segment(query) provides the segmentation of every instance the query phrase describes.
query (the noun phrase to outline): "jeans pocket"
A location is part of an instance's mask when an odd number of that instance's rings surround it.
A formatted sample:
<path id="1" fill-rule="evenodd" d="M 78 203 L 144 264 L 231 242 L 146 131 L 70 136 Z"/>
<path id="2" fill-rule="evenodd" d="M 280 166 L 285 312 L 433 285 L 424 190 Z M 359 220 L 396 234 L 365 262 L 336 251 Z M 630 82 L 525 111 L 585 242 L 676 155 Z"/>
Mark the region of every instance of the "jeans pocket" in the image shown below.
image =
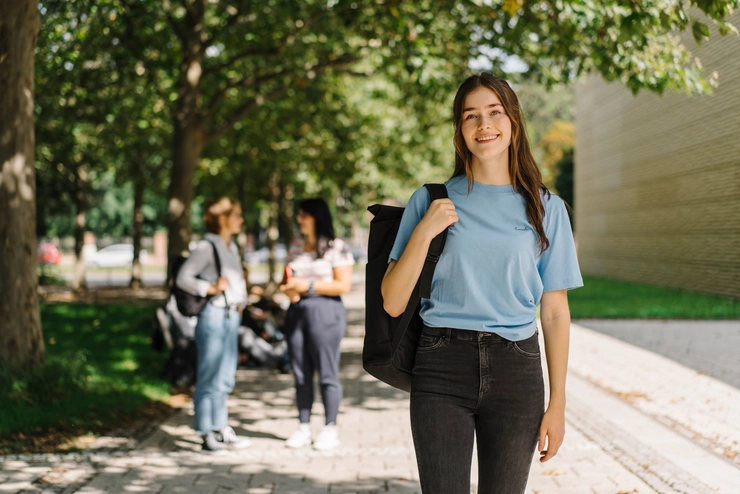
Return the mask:
<path id="1" fill-rule="evenodd" d="M 512 342 L 512 347 L 516 352 L 525 357 L 529 358 L 536 359 L 540 358 L 540 349 L 539 344 L 538 333 L 536 333 L 529 338 L 519 341 Z"/>
<path id="2" fill-rule="evenodd" d="M 422 334 L 419 341 L 418 346 L 418 350 L 421 351 L 433 350 L 439 347 L 443 343 L 444 339 L 444 335 L 436 335 Z"/>

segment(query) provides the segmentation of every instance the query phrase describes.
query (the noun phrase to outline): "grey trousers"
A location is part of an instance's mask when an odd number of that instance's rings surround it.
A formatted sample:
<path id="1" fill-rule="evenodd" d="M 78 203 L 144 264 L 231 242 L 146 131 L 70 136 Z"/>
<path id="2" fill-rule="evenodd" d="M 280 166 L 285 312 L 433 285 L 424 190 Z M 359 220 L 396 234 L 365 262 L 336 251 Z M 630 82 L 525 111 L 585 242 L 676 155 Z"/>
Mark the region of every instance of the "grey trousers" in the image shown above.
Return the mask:
<path id="1" fill-rule="evenodd" d="M 290 306 L 286 318 L 284 332 L 288 345 L 292 369 L 294 373 L 299 418 L 302 423 L 309 423 L 314 397 L 314 374 L 318 372 L 322 400 L 325 410 L 326 424 L 335 423 L 342 398 L 342 389 L 339 377 L 340 343 L 346 331 L 346 311 L 339 297 L 314 296 L 305 298 Z"/>

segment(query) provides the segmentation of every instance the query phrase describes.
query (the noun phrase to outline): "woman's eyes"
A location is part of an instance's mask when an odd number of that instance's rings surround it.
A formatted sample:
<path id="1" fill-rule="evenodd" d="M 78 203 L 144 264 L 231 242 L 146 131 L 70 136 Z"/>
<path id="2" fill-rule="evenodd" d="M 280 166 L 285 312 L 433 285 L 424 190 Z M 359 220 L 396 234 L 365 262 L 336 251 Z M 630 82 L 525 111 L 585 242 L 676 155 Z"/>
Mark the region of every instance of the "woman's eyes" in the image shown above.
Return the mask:
<path id="1" fill-rule="evenodd" d="M 466 120 L 469 120 L 477 117 L 477 116 L 473 114 L 470 114 L 465 117 Z M 491 113 L 492 116 L 498 115 L 502 113 L 501 111 L 497 110 L 493 110 Z"/>

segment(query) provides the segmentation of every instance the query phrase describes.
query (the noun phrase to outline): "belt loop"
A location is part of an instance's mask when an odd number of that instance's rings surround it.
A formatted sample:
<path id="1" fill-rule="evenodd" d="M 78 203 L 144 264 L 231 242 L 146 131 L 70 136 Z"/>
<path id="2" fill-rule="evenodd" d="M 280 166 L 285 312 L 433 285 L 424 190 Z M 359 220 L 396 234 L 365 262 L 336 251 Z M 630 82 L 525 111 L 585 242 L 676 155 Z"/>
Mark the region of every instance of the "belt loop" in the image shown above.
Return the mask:
<path id="1" fill-rule="evenodd" d="M 449 328 L 445 328 L 445 341 L 449 343 L 451 341 L 452 329 L 452 328 L 447 327 Z"/>

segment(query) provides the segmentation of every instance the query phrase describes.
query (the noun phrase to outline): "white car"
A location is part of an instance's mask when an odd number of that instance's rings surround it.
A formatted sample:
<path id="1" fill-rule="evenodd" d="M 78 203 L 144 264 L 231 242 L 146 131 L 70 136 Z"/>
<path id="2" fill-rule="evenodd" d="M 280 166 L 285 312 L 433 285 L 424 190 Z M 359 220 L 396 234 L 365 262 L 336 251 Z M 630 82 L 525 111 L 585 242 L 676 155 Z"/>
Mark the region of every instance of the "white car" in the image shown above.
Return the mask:
<path id="1" fill-rule="evenodd" d="M 133 245 L 129 244 L 113 244 L 95 252 L 86 257 L 86 264 L 93 267 L 101 267 L 105 268 L 112 267 L 123 267 L 132 265 L 134 252 Z M 142 265 L 147 263 L 148 253 L 144 250 L 140 250 L 139 260 Z"/>
<path id="2" fill-rule="evenodd" d="M 267 247 L 263 247 L 255 251 L 246 253 L 243 259 L 250 264 L 264 264 L 268 262 L 269 256 L 269 251 Z M 277 244 L 275 248 L 275 256 L 276 262 L 281 263 L 285 262 L 288 254 L 288 250 L 284 244 Z"/>

